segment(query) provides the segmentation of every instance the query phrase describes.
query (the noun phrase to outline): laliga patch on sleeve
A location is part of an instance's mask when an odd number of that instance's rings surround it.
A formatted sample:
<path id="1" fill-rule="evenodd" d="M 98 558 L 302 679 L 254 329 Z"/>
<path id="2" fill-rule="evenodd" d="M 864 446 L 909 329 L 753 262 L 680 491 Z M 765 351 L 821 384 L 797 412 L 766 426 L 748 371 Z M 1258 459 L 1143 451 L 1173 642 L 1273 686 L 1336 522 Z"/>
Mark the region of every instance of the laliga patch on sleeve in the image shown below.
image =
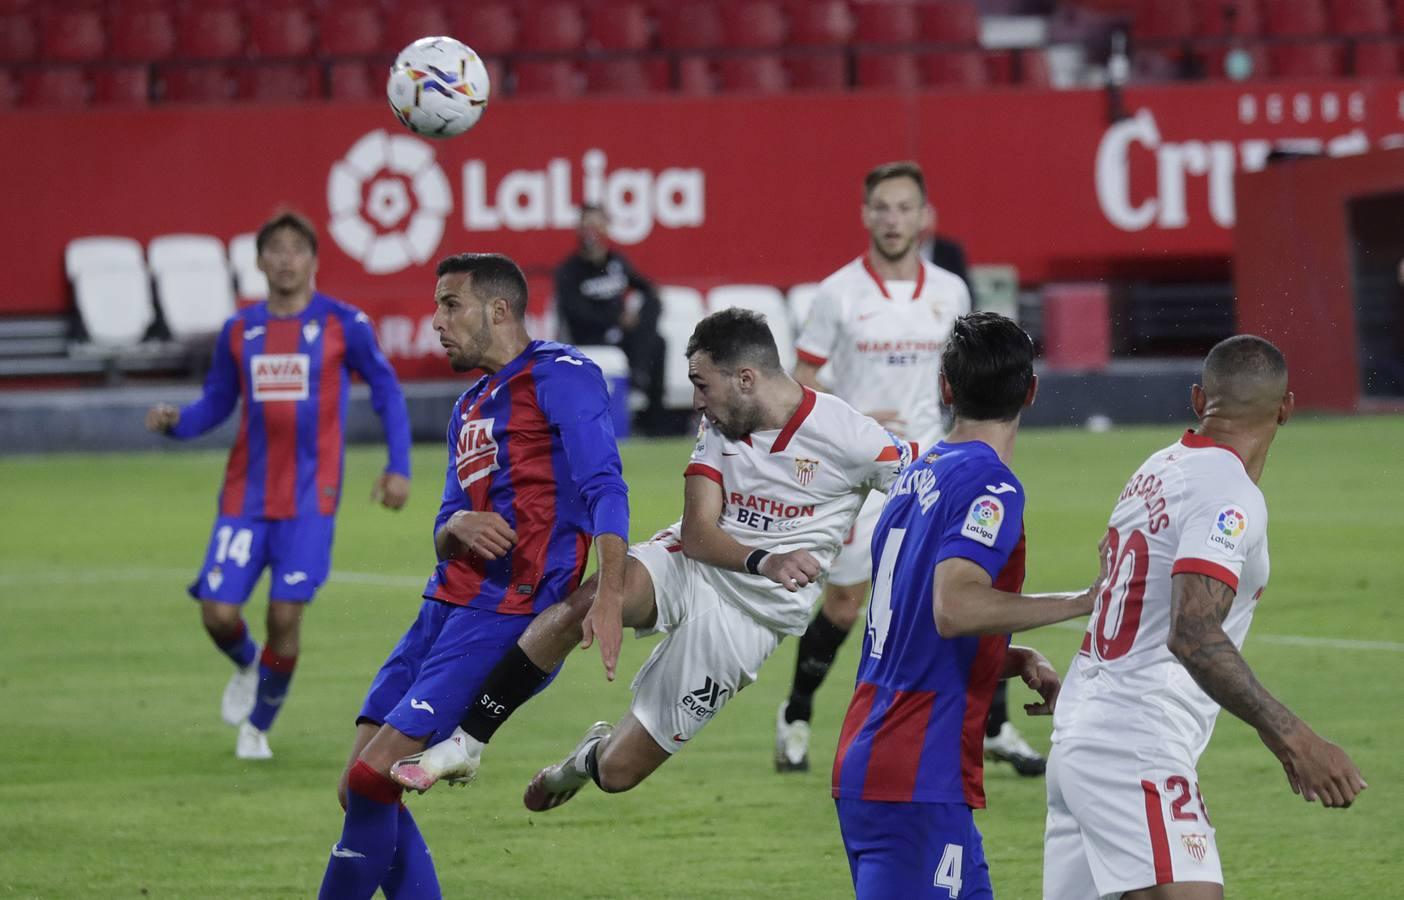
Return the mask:
<path id="1" fill-rule="evenodd" d="M 704 416 L 699 424 L 696 441 L 692 455 L 694 459 L 700 457 L 704 454 L 706 447 L 706 441 L 708 426 L 707 421 Z"/>
<path id="2" fill-rule="evenodd" d="M 1248 525 L 1246 514 L 1240 506 L 1228 505 L 1220 510 L 1210 527 L 1207 542 L 1208 546 L 1221 552 L 1232 553 L 1236 552 L 1246 532 Z"/>
<path id="3" fill-rule="evenodd" d="M 1005 516 L 1004 504 L 996 497 L 991 495 L 982 495 L 972 502 L 961 530 L 962 535 L 988 547 L 993 547 L 998 537 L 1001 525 Z"/>

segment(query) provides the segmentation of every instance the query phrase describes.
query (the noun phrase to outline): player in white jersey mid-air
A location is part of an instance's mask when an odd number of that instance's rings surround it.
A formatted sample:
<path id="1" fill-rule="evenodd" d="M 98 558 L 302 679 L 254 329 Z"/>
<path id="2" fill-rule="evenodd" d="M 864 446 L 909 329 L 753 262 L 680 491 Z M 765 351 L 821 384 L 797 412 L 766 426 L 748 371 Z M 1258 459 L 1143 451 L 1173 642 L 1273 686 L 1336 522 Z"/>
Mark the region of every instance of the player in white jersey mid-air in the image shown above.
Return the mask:
<path id="1" fill-rule="evenodd" d="M 838 398 L 803 387 L 784 371 L 764 316 L 742 309 L 727 309 L 707 317 L 696 327 L 687 347 L 695 408 L 704 418 L 685 476 L 683 520 L 629 551 L 622 598 L 593 599 L 594 582 L 586 582 L 567 603 L 544 611 L 517 643 L 521 653 L 505 659 L 487 678 L 478 703 L 451 738 L 397 764 L 391 775 L 402 785 L 423 791 L 442 778 L 464 782 L 476 773 L 484 745 L 506 717 L 534 693 L 577 643 L 599 641 L 607 676 L 613 679 L 624 627 L 666 635 L 636 675 L 632 708 L 616 726 L 597 722 L 564 761 L 539 771 L 523 798 L 528 808 L 539 811 L 559 805 L 592 780 L 608 793 L 630 790 L 690 741 L 738 691 L 748 686 L 785 636 L 803 633 L 823 579 L 869 490 L 885 490 L 912 457 L 912 447 Z"/>
<path id="2" fill-rule="evenodd" d="M 1262 338 L 1244 335 L 1227 339 L 1211 349 L 1191 398 L 1199 426 L 1151 457 L 1132 475 L 1112 511 L 1106 543 L 1111 577 L 1095 608 L 1058 700 L 1048 772 L 1048 808 L 1044 855 L 1044 897 L 1050 900 L 1119 897 L 1165 900 L 1216 900 L 1224 895 L 1216 838 L 1195 772 L 1221 706 L 1253 727 L 1282 764 L 1293 792 L 1329 807 L 1348 807 L 1366 784 L 1345 751 L 1320 737 L 1260 684 L 1239 652 L 1269 575 L 1266 503 L 1257 485 L 1276 431 L 1294 411 L 1283 354 Z"/>
<path id="3" fill-rule="evenodd" d="M 830 391 L 898 435 L 924 449 L 933 446 L 945 434 L 937 384 L 941 354 L 956 319 L 971 310 L 971 300 L 963 279 L 923 259 L 920 240 L 932 223 L 923 172 L 915 162 L 892 162 L 876 167 L 865 176 L 861 217 L 869 238 L 868 250 L 823 280 L 797 341 L 796 381 L 819 391 L 821 368 Z M 808 770 L 807 752 L 814 696 L 857 619 L 867 593 L 872 566 L 870 542 L 885 496 L 871 493 L 829 574 L 823 605 L 800 640 L 791 692 L 776 716 L 775 766 L 779 772 Z M 1041 774 L 1044 762 L 1008 722 L 1002 681 L 991 708 L 986 749 L 991 757 L 1011 762 L 1023 774 Z"/>

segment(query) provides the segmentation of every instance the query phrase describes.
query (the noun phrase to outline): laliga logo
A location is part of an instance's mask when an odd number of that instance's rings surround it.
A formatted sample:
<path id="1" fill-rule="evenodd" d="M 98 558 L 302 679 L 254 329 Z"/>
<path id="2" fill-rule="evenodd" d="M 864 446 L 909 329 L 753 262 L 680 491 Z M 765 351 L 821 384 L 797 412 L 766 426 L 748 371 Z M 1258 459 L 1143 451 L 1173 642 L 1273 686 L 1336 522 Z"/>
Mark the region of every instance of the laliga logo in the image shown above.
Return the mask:
<path id="1" fill-rule="evenodd" d="M 389 135 L 382 129 L 363 136 L 332 168 L 327 185 L 328 206 L 331 217 L 330 233 L 339 247 L 372 274 L 389 274 L 429 260 L 442 239 L 445 219 L 452 206 L 450 185 L 443 171 L 434 160 L 434 152 L 425 142 L 405 135 Z"/>

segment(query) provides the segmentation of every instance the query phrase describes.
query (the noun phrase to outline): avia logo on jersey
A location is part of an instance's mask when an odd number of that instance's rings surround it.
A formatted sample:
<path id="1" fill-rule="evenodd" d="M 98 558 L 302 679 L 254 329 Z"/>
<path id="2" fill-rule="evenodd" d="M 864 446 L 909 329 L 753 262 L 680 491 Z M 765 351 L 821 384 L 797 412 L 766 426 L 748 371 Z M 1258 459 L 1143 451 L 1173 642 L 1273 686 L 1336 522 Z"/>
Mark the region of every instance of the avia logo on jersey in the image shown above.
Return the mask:
<path id="1" fill-rule="evenodd" d="M 932 470 L 923 468 L 910 468 L 903 471 L 888 492 L 889 498 L 911 494 L 915 494 L 924 516 L 928 513 L 940 497 L 941 492 L 936 487 L 936 474 Z"/>
<path id="2" fill-rule="evenodd" d="M 721 683 L 706 675 L 704 686 L 686 693 L 678 704 L 687 714 L 699 721 L 709 720 L 732 693 L 731 689 L 722 687 Z"/>
<path id="3" fill-rule="evenodd" d="M 498 446 L 493 434 L 494 418 L 466 420 L 460 431 L 456 451 L 456 468 L 461 487 L 466 491 L 470 485 L 498 470 Z"/>
<path id="4" fill-rule="evenodd" d="M 972 503 L 961 531 L 962 535 L 988 547 L 993 547 L 997 539 L 1004 516 L 1004 508 L 1002 502 L 995 496 L 985 495 L 978 498 Z"/>
<path id="5" fill-rule="evenodd" d="M 309 381 L 310 359 L 308 354 L 255 354 L 251 360 L 253 399 L 260 402 L 306 400 L 309 394 Z"/>
<path id="6" fill-rule="evenodd" d="M 819 466 L 819 460 L 806 458 L 797 457 L 795 460 L 795 477 L 802 486 L 806 486 L 811 483 Z"/>
<path id="7" fill-rule="evenodd" d="M 815 505 L 787 504 L 781 501 L 732 491 L 727 499 L 728 507 L 734 512 L 737 523 L 767 531 L 775 529 L 781 521 L 814 516 L 816 511 Z"/>
<path id="8" fill-rule="evenodd" d="M 1207 834 L 1199 833 L 1188 833 L 1181 835 L 1182 844 L 1189 855 L 1197 862 L 1202 863 L 1206 857 L 1209 847 L 1209 839 Z"/>
<path id="9" fill-rule="evenodd" d="M 1246 531 L 1247 523 L 1245 514 L 1233 505 L 1224 508 L 1219 512 L 1214 525 L 1211 529 L 1208 540 L 1210 546 L 1230 552 L 1236 551 L 1239 540 Z"/>

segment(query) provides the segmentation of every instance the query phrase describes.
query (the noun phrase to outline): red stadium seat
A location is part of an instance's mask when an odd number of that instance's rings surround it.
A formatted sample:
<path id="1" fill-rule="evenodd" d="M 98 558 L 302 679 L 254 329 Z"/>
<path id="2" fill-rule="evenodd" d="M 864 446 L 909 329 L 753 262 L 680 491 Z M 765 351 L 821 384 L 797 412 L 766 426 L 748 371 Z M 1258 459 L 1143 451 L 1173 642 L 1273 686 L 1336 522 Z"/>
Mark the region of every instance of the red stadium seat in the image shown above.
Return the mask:
<path id="1" fill-rule="evenodd" d="M 1262 17 L 1258 0 L 1197 0 L 1197 34 L 1203 37 L 1228 37 L 1232 36 L 1255 37 L 1262 33 Z"/>
<path id="2" fill-rule="evenodd" d="M 179 40 L 177 53 L 180 57 L 201 60 L 237 59 L 244 53 L 244 28 L 239 12 L 234 8 L 206 7 L 192 6 L 179 18 Z"/>
<path id="3" fill-rule="evenodd" d="M 12 109 L 20 103 L 20 88 L 17 80 L 9 71 L 0 69 L 0 109 Z"/>
<path id="4" fill-rule="evenodd" d="M 661 92 L 668 90 L 668 72 L 666 60 L 646 61 L 633 58 L 592 60 L 585 66 L 586 88 L 589 93 L 634 94 Z"/>
<path id="5" fill-rule="evenodd" d="M 1052 85 L 1051 73 L 1046 52 L 1041 49 L 1026 49 L 1020 52 L 1018 60 L 1019 77 L 1018 84 L 1023 87 L 1031 89 L 1050 89 Z"/>
<path id="6" fill-rule="evenodd" d="M 1404 55 L 1404 45 L 1386 42 L 1362 42 L 1355 45 L 1353 71 L 1355 76 L 1363 78 L 1393 78 L 1399 76 L 1401 55 Z"/>
<path id="7" fill-rule="evenodd" d="M 318 47 L 321 54 L 335 56 L 369 55 L 382 49 L 383 23 L 378 7 L 368 4 L 352 5 L 333 5 L 323 8 L 318 18 Z"/>
<path id="8" fill-rule="evenodd" d="M 517 49 L 518 23 L 513 9 L 505 3 L 462 3 L 455 6 L 452 16 L 454 34 L 461 35 L 480 54 L 486 57 L 494 57 L 508 54 Z"/>
<path id="9" fill-rule="evenodd" d="M 110 25 L 109 57 L 120 60 L 146 62 L 163 60 L 172 56 L 176 45 L 176 31 L 174 19 L 169 11 L 162 9 L 150 9 L 130 10 L 123 8 L 114 12 Z"/>
<path id="10" fill-rule="evenodd" d="M 327 76 L 328 96 L 335 100 L 358 101 L 378 100 L 383 98 L 386 80 L 386 66 L 356 61 L 340 61 L 329 64 Z"/>
<path id="11" fill-rule="evenodd" d="M 150 69 L 148 65 L 105 66 L 93 69 L 91 73 L 93 88 L 93 101 L 95 105 L 141 106 L 150 103 Z"/>
<path id="12" fill-rule="evenodd" d="M 711 60 L 702 56 L 686 56 L 677 61 L 677 71 L 676 93 L 691 96 L 708 96 L 716 93 L 718 88 L 716 74 Z"/>
<path id="13" fill-rule="evenodd" d="M 739 92 L 756 93 L 784 93 L 788 87 L 787 73 L 780 57 L 773 55 L 722 58 L 719 63 L 720 82 L 723 91 L 731 93 Z"/>
<path id="14" fill-rule="evenodd" d="M 665 6 L 660 12 L 659 42 L 661 46 L 668 49 L 710 49 L 720 47 L 723 42 L 722 18 L 718 9 L 712 2 L 687 2 L 683 1 Z"/>
<path id="15" fill-rule="evenodd" d="M 560 52 L 577 51 L 583 48 L 585 33 L 585 19 L 577 4 L 566 2 L 548 2 L 524 7 L 522 11 L 518 50 L 532 52 Z"/>
<path id="16" fill-rule="evenodd" d="M 513 94 L 520 96 L 539 96 L 572 97 L 580 94 L 582 90 L 581 78 L 573 63 L 563 60 L 532 61 L 526 60 L 517 63 L 514 67 L 515 84 Z"/>
<path id="17" fill-rule="evenodd" d="M 313 21 L 309 11 L 298 6 L 285 8 L 255 9 L 251 12 L 249 22 L 249 55 L 266 58 L 303 58 L 311 53 L 314 37 Z"/>
<path id="18" fill-rule="evenodd" d="M 1304 36 L 1308 37 L 1322 35 L 1328 32 L 1326 12 L 1322 0 L 1264 0 L 1265 23 L 1267 35 L 1283 37 Z"/>
<path id="19" fill-rule="evenodd" d="M 1134 40 L 1141 42 L 1184 40 L 1194 35 L 1196 31 L 1195 9 L 1183 0 L 1139 0 L 1134 10 L 1131 33 Z"/>
<path id="20" fill-rule="evenodd" d="M 1222 45 L 1215 45 L 1206 49 L 1203 54 L 1206 72 L 1212 78 L 1224 79 L 1228 77 L 1225 68 L 1225 60 L 1231 48 Z M 1254 44 L 1235 48 L 1247 53 L 1251 62 L 1250 79 L 1260 79 L 1269 76 L 1270 63 L 1267 51 L 1263 46 Z"/>
<path id="21" fill-rule="evenodd" d="M 944 87 L 985 87 L 991 82 L 983 54 L 978 51 L 955 51 L 951 52 L 922 54 L 918 60 L 923 83 L 929 86 Z"/>
<path id="22" fill-rule="evenodd" d="M 857 59 L 856 76 L 858 88 L 913 90 L 920 86 L 921 80 L 915 57 L 909 53 L 886 51 L 859 52 Z"/>
<path id="23" fill-rule="evenodd" d="M 974 3 L 967 0 L 934 0 L 917 7 L 920 37 L 923 41 L 956 44 L 978 44 L 980 35 L 980 14 Z"/>
<path id="24" fill-rule="evenodd" d="M 420 3 L 398 3 L 388 5 L 381 47 L 388 53 L 397 53 L 414 41 L 423 37 L 450 34 L 450 22 L 438 6 Z"/>
<path id="25" fill-rule="evenodd" d="M 1393 5 L 1395 29 L 1396 32 L 1404 33 L 1404 0 L 1393 0 L 1392 7 Z"/>
<path id="26" fill-rule="evenodd" d="M 89 86 L 82 70 L 75 67 L 42 67 L 28 69 L 22 74 L 21 91 L 21 104 L 27 107 L 54 107 L 69 108 L 86 106 L 89 101 Z"/>
<path id="27" fill-rule="evenodd" d="M 0 62 L 24 62 L 34 59 L 38 54 L 39 47 L 38 30 L 32 17 L 25 13 L 0 14 Z"/>
<path id="28" fill-rule="evenodd" d="M 101 14 L 94 9 L 73 10 L 47 13 L 43 20 L 41 50 L 45 61 L 68 62 L 83 62 L 102 58 L 106 43 L 106 31 Z"/>
<path id="29" fill-rule="evenodd" d="M 238 99 L 274 103 L 298 103 L 323 97 L 321 71 L 315 64 L 279 63 L 261 63 L 240 67 L 237 73 L 237 94 Z"/>
<path id="30" fill-rule="evenodd" d="M 786 40 L 786 25 L 782 9 L 778 3 L 759 0 L 752 2 L 745 0 L 734 0 L 722 6 L 722 32 L 726 47 L 734 48 L 769 48 L 782 46 Z"/>
<path id="31" fill-rule="evenodd" d="M 789 44 L 801 46 L 845 46 L 850 40 L 854 32 L 854 21 L 846 0 L 801 0 L 790 7 L 790 17 Z"/>
<path id="32" fill-rule="evenodd" d="M 1334 77 L 1342 74 L 1343 46 L 1335 43 L 1316 42 L 1305 44 L 1290 44 L 1275 46 L 1270 49 L 1270 69 L 1274 78 L 1305 78 Z"/>
<path id="33" fill-rule="evenodd" d="M 640 2 L 611 2 L 591 8 L 589 16 L 589 39 L 591 46 L 606 50 L 618 50 L 635 51 L 648 49 L 652 42 L 652 29 L 647 10 Z"/>
<path id="34" fill-rule="evenodd" d="M 1390 12 L 1384 0 L 1330 0 L 1329 7 L 1331 32 L 1340 35 L 1383 35 L 1390 31 Z"/>
<path id="35" fill-rule="evenodd" d="M 915 8 L 911 3 L 903 2 L 879 3 L 861 3 L 854 6 L 855 26 L 854 40 L 861 44 L 902 44 L 915 42 L 920 38 Z"/>
<path id="36" fill-rule="evenodd" d="M 201 65 L 172 65 L 164 67 L 160 73 L 161 95 L 167 102 L 196 103 L 222 103 L 233 99 L 234 83 L 225 65 Z"/>
<path id="37" fill-rule="evenodd" d="M 799 90 L 845 90 L 848 86 L 848 68 L 846 54 L 842 51 L 837 50 L 815 53 L 797 53 L 786 59 L 791 88 Z"/>

